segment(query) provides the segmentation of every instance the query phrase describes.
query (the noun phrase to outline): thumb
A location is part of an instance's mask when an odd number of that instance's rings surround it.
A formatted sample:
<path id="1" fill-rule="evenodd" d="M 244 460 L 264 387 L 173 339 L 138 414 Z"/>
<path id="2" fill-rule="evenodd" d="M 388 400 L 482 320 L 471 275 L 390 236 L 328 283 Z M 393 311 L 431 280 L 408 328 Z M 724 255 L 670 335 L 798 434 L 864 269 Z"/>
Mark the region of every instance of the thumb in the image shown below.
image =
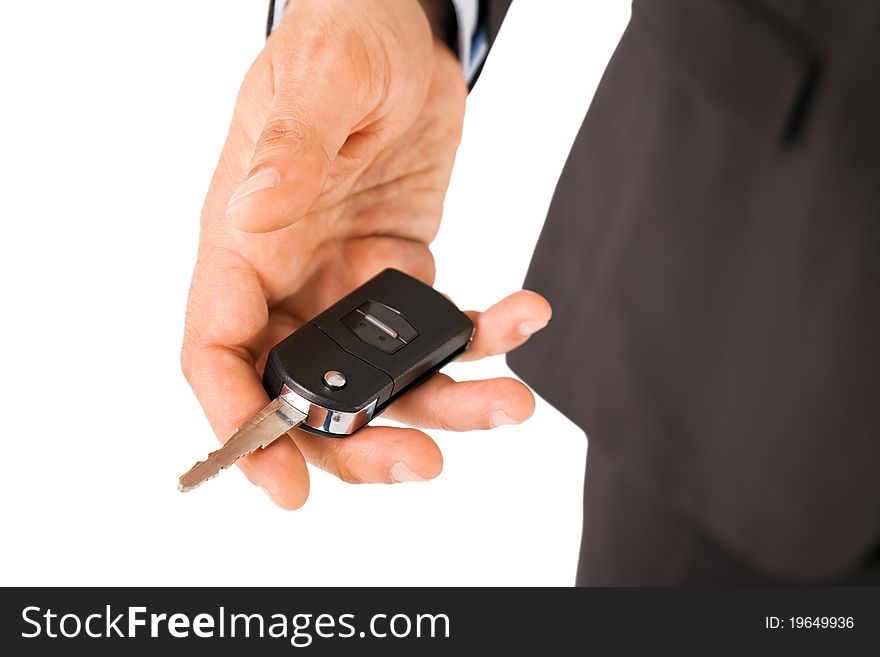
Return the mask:
<path id="1" fill-rule="evenodd" d="M 344 112 L 346 104 L 340 93 L 326 85 L 317 85 L 312 81 L 306 84 L 282 83 L 282 88 L 277 92 L 267 119 L 256 142 L 248 174 L 230 198 L 226 212 L 227 218 L 235 227 L 248 232 L 267 232 L 290 226 L 307 213 L 321 193 L 334 158 L 348 137 L 352 121 Z"/>

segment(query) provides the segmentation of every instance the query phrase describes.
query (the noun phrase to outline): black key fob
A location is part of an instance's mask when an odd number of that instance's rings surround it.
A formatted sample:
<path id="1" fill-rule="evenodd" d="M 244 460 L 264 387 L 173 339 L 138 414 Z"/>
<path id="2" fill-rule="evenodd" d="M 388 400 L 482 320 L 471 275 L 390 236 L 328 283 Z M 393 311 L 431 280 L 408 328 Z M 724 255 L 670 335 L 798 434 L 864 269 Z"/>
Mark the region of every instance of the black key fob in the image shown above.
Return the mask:
<path id="1" fill-rule="evenodd" d="M 271 398 L 280 396 L 308 416 L 300 426 L 314 433 L 334 437 L 350 435 L 381 412 L 397 398 L 425 380 L 466 349 L 475 330 L 472 321 L 453 304 L 431 287 L 397 270 L 387 269 L 312 319 L 270 350 L 262 383 Z"/>

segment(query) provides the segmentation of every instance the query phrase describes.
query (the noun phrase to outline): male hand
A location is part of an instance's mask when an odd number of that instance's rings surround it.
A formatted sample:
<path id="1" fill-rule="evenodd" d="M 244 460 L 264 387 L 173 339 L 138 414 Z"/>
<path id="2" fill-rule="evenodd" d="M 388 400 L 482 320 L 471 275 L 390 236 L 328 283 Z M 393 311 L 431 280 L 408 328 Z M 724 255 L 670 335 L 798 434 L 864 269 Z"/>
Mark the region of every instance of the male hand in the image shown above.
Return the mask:
<path id="1" fill-rule="evenodd" d="M 438 230 L 443 201 L 461 131 L 466 90 L 457 60 L 447 47 L 434 42 L 428 20 L 417 0 L 296 0 L 247 74 L 236 104 L 232 124 L 203 209 L 199 250 L 188 306 L 181 365 L 219 439 L 223 440 L 269 401 L 259 379 L 268 349 L 317 313 L 386 267 L 395 267 L 430 283 L 435 268 L 428 246 Z M 240 461 L 241 470 L 282 508 L 299 508 L 309 493 L 306 460 L 351 482 L 396 482 L 426 480 L 439 475 L 443 461 L 437 445 L 417 428 L 367 427 L 347 439 L 326 439 L 297 430 Z M 483 429 L 527 419 L 535 402 L 528 388 L 511 378 L 456 383 L 440 373 L 395 403 L 384 415 L 410 425 L 455 430 Z M 504 353 L 518 346 L 550 320 L 549 304 L 537 294 L 520 291 L 482 313 L 470 313 L 478 330 L 464 360 Z"/>

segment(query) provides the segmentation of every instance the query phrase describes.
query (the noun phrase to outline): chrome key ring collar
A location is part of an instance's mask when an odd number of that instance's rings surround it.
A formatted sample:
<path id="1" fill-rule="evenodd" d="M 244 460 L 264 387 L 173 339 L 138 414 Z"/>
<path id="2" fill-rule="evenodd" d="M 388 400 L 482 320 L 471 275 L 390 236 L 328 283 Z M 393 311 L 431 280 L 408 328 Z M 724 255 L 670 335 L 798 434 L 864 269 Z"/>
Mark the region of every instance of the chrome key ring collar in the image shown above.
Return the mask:
<path id="1" fill-rule="evenodd" d="M 321 406 L 304 398 L 284 384 L 279 396 L 296 409 L 307 415 L 300 427 L 313 432 L 334 437 L 340 437 L 350 435 L 369 422 L 372 418 L 377 405 L 378 398 L 357 412 L 343 412 Z"/>

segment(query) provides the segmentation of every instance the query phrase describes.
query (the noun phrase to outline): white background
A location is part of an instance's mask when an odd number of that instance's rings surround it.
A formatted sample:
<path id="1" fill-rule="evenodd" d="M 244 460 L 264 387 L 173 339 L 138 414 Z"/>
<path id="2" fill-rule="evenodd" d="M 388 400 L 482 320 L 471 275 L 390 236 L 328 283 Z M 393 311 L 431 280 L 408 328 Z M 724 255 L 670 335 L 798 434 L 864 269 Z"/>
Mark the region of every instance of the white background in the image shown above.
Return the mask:
<path id="1" fill-rule="evenodd" d="M 303 509 L 291 513 L 277 509 L 236 470 L 185 496 L 175 490 L 178 475 L 217 444 L 177 365 L 185 300 L 196 248 L 200 206 L 221 146 L 240 79 L 262 44 L 266 5 L 262 0 L 109 2 L 44 1 L 0 4 L 0 179 L 2 183 L 0 270 L 2 286 L 2 435 L 0 584 L 225 585 L 570 585 L 576 570 L 586 440 L 581 432 L 544 402 L 526 425 L 470 434 L 433 433 L 444 451 L 445 469 L 439 479 L 424 484 L 352 486 L 313 470 L 312 497 Z M 439 287 L 465 308 L 482 308 L 519 287 L 560 171 L 602 71 L 629 17 L 625 0 L 603 2 L 516 0 L 468 107 L 465 132 L 435 250 Z M 450 367 L 454 377 L 486 377 L 508 373 L 502 359 Z"/>

